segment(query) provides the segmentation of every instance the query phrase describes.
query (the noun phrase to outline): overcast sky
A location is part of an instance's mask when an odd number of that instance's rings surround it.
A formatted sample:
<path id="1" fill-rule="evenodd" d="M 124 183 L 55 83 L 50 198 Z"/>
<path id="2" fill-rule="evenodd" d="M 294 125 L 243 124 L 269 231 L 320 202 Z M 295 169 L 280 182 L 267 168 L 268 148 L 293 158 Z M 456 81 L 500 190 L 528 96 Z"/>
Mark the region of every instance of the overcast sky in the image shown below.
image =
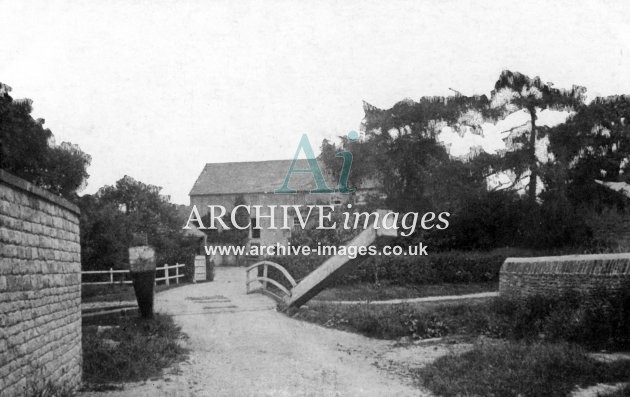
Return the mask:
<path id="1" fill-rule="evenodd" d="M 57 142 L 72 141 L 93 157 L 86 194 L 127 174 L 146 183 L 157 184 L 178 203 L 188 203 L 188 193 L 205 163 L 291 158 L 303 133 L 318 147 L 322 138 L 357 130 L 363 116 L 362 99 L 385 108 L 404 98 L 449 94 L 449 86 L 466 94 L 488 94 L 502 69 L 518 70 L 568 88 L 573 84 L 586 85 L 591 96 L 630 92 L 630 4 L 620 2 L 442 1 L 266 1 L 40 1 L 36 2 L 0 0 L 0 81 L 13 87 L 13 97 L 34 99 L 35 117 L 44 117 Z"/>

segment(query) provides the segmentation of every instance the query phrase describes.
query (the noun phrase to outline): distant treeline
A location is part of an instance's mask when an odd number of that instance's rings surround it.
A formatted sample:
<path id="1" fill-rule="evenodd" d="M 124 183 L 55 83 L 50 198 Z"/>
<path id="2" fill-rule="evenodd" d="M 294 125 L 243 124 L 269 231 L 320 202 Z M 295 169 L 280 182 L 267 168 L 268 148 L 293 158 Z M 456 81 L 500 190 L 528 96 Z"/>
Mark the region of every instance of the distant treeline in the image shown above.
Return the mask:
<path id="1" fill-rule="evenodd" d="M 627 204 L 625 197 L 598 184 L 594 180 L 628 182 L 630 166 L 630 96 L 616 96 L 585 101 L 586 88 L 578 86 L 562 89 L 517 72 L 503 71 L 489 96 L 465 96 L 458 93 L 447 97 L 422 97 L 417 101 L 405 99 L 389 109 L 379 109 L 364 102 L 365 117 L 363 121 L 364 139 L 351 140 L 343 136 L 338 144 L 323 140 L 321 158 L 330 170 L 340 170 L 341 159 L 334 155 L 342 149 L 354 154 L 349 186 L 356 187 L 367 180 L 380 186 L 385 198 L 376 195 L 369 200 L 369 206 L 408 212 L 448 211 L 451 216 L 448 230 L 419 230 L 403 244 L 423 240 L 440 249 L 488 249 L 505 246 L 517 246 L 542 249 L 574 247 L 587 251 L 616 250 L 616 241 L 601 240 L 598 230 L 620 223 Z M 436 137 L 446 125 L 463 136 L 483 133 L 483 124 L 500 121 L 516 112 L 525 112 L 529 122 L 505 132 L 506 150 L 488 154 L 480 147 L 473 147 L 469 156 L 454 159 Z M 566 122 L 554 127 L 539 125 L 538 116 L 542 110 L 560 110 L 570 112 Z M 499 188 L 486 183 L 493 174 L 507 176 L 511 182 Z M 548 155 L 543 159 L 536 151 L 545 145 Z"/>

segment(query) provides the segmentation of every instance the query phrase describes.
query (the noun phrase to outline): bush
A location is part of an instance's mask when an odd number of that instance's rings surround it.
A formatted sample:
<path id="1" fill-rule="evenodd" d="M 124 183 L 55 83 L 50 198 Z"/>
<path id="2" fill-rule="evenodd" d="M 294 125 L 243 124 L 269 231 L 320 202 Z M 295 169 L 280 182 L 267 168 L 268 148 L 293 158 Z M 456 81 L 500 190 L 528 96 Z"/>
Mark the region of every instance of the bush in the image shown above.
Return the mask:
<path id="1" fill-rule="evenodd" d="M 497 250 L 489 252 L 464 252 L 456 251 L 441 253 L 432 253 L 426 257 L 396 256 L 381 256 L 359 257 L 353 260 L 357 263 L 352 269 L 342 276 L 332 281 L 330 285 L 336 286 L 362 282 L 375 283 L 385 280 L 402 285 L 413 284 L 460 283 L 497 282 L 501 265 L 508 256 L 530 256 L 532 251 L 508 249 L 510 250 Z M 305 277 L 325 261 L 327 257 L 317 256 L 279 256 L 268 259 L 283 266 L 298 281 Z M 270 277 L 279 280 L 285 279 L 282 275 L 270 270 Z"/>
<path id="2" fill-rule="evenodd" d="M 378 275 L 379 279 L 400 283 L 424 284 L 445 283 L 464 283 L 498 281 L 500 267 L 506 258 L 503 254 L 460 252 L 455 251 L 444 253 L 432 254 L 426 257 L 385 257 L 378 265 Z"/>
<path id="3" fill-rule="evenodd" d="M 306 308 L 299 309 L 292 314 L 294 318 L 317 323 L 325 326 L 359 333 L 369 337 L 384 339 L 394 339 L 404 337 L 411 337 L 415 339 L 422 339 L 445 336 L 450 332 L 444 319 L 425 310 L 420 310 L 409 305 L 372 305 L 368 304 L 350 305 L 315 304 Z"/>
<path id="4" fill-rule="evenodd" d="M 473 336 L 484 335 L 488 337 L 532 340 L 567 341 L 593 348 L 630 348 L 630 289 L 618 294 L 602 291 L 596 291 L 590 294 L 571 292 L 559 296 L 501 297 L 485 301 L 448 303 L 418 306 L 408 305 L 352 305 L 312 304 L 306 309 L 300 309 L 294 316 L 298 318 L 332 327 L 358 332 L 369 336 L 388 339 L 401 337 L 426 338 L 455 334 Z"/>
<path id="5" fill-rule="evenodd" d="M 568 341 L 591 347 L 611 347 L 622 348 L 630 346 L 630 290 L 615 293 L 598 290 L 587 295 L 572 291 L 556 296 L 544 296 L 540 295 L 527 297 L 510 296 L 496 298 L 488 302 L 474 304 L 466 303 L 439 306 L 432 311 L 435 316 L 443 320 L 451 332 L 517 339 L 544 339 L 554 341 Z"/>
<path id="6" fill-rule="evenodd" d="M 321 324 L 328 327 L 357 332 L 370 337 L 385 339 L 393 339 L 411 334 L 415 332 L 422 333 L 419 329 L 422 325 L 420 316 L 416 316 L 414 311 L 406 305 L 380 306 L 374 306 L 366 304 L 348 306 L 344 305 L 316 305 L 311 308 L 300 309 L 293 314 L 294 318 L 300 319 Z"/>
<path id="7" fill-rule="evenodd" d="M 516 246 L 537 249 L 556 249 L 568 247 L 589 247 L 594 243 L 592 229 L 587 223 L 583 208 L 549 194 L 542 193 L 543 204 L 533 203 L 525 197 L 520 197 L 514 192 L 496 191 L 483 193 L 464 202 L 462 208 L 453 212 L 449 227 L 444 230 L 432 230 L 422 237 L 426 243 L 443 250 L 453 249 L 486 250 L 504 246 Z"/>
<path id="8" fill-rule="evenodd" d="M 534 296 L 525 298 L 513 297 L 505 297 L 494 300 L 492 310 L 496 315 L 495 319 L 506 335 L 515 338 L 522 338 L 543 337 L 550 340 L 565 340 L 589 346 L 630 346 L 630 288 L 617 293 L 599 289 L 587 294 L 581 294 L 576 291 L 570 291 L 561 295 L 553 296 Z"/>
<path id="9" fill-rule="evenodd" d="M 415 371 L 415 375 L 420 383 L 438 395 L 448 397 L 473 395 L 478 396 L 525 397 L 529 396 L 542 397 L 566 396 L 575 389 L 575 385 L 586 386 L 602 382 L 627 381 L 630 368 L 630 361 L 625 361 L 610 363 L 602 363 L 590 358 L 582 348 L 568 344 L 536 343 L 532 344 L 507 342 L 478 344 L 472 351 L 457 355 L 453 354 L 439 358 L 434 363 Z"/>
<path id="10" fill-rule="evenodd" d="M 97 336 L 95 326 L 83 325 L 83 376 L 85 381 L 95 384 L 114 382 L 137 381 L 160 375 L 162 369 L 184 358 L 186 350 L 179 345 L 178 340 L 184 336 L 170 316 L 157 315 L 152 319 L 133 318 L 117 316 L 108 317 L 101 320 L 91 319 L 92 323 L 99 324 L 116 325 L 120 328 L 113 328 Z M 109 346 L 103 342 L 106 338 L 120 343 L 114 347 Z"/>

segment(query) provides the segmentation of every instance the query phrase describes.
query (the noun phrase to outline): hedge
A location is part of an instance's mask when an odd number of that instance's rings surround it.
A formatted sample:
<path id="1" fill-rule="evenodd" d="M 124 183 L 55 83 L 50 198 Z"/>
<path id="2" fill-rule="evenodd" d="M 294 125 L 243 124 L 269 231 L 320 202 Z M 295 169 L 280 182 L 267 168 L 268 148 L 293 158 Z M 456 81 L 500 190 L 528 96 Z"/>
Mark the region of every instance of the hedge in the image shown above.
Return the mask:
<path id="1" fill-rule="evenodd" d="M 331 285 L 341 285 L 364 282 L 373 283 L 387 281 L 399 284 L 428 284 L 451 283 L 498 282 L 500 268 L 504 260 L 509 256 L 530 256 L 532 251 L 503 250 L 486 252 L 472 252 L 452 251 L 441 253 L 432 253 L 427 256 L 420 257 L 402 256 L 369 256 L 356 258 L 356 267 L 344 275 L 333 281 Z M 298 281 L 305 277 L 322 263 L 327 258 L 322 256 L 278 256 L 267 259 L 282 265 Z M 270 277 L 279 280 L 284 280 L 283 276 L 270 269 Z"/>

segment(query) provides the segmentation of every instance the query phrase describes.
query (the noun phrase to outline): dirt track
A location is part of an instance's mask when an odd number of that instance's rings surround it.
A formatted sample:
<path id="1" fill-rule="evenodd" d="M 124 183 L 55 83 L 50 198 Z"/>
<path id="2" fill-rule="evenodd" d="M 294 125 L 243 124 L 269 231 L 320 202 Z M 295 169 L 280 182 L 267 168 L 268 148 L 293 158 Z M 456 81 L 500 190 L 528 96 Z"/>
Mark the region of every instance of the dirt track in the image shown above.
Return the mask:
<path id="1" fill-rule="evenodd" d="M 350 333 L 325 328 L 289 318 L 275 311 L 275 301 L 260 294 L 245 295 L 244 268 L 219 268 L 214 282 L 187 286 L 163 292 L 157 296 L 157 311 L 174 315 L 176 321 L 190 338 L 186 343 L 191 350 L 190 358 L 177 369 L 169 370 L 162 379 L 128 385 L 122 391 L 103 393 L 87 393 L 83 395 L 114 396 L 395 396 L 417 396 L 430 395 L 413 386 L 409 377 L 405 376 L 406 364 L 428 362 L 447 352 L 444 346 L 426 346 L 398 347 L 393 342 L 372 339 Z"/>

